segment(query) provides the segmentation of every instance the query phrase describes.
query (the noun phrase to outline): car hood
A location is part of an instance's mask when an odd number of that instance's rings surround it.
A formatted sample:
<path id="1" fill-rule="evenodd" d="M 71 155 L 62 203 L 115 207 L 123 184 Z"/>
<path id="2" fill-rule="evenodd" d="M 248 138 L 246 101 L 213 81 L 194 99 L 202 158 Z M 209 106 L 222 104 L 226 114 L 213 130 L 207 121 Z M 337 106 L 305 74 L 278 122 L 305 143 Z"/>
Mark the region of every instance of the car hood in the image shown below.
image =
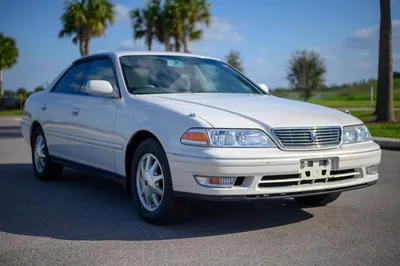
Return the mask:
<path id="1" fill-rule="evenodd" d="M 341 126 L 358 124 L 362 123 L 359 119 L 338 110 L 303 102 L 285 99 L 269 95 L 227 94 L 191 94 L 177 94 L 137 95 L 138 98 L 171 108 L 176 108 L 191 113 L 205 120 L 216 128 L 256 128 L 260 127 L 268 129 L 275 127 L 332 126 Z"/>

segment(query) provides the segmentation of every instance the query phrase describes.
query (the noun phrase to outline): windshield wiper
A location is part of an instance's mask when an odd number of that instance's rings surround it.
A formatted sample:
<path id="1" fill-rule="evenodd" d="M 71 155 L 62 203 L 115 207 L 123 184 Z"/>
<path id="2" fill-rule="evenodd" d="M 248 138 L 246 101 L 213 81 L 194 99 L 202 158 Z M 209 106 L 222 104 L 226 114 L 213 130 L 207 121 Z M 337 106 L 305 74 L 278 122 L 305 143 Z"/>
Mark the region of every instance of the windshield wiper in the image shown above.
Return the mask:
<path id="1" fill-rule="evenodd" d="M 156 88 L 156 86 L 149 84 L 144 84 L 146 85 L 142 85 L 137 87 L 131 88 L 132 93 L 133 92 L 137 90 L 148 88 Z"/>

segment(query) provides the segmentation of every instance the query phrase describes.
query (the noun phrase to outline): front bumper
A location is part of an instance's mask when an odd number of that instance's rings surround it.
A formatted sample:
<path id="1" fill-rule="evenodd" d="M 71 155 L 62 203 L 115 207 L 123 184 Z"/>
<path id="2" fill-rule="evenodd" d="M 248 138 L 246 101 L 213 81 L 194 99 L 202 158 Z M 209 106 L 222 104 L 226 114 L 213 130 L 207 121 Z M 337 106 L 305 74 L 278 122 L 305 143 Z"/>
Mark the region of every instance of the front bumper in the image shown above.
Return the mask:
<path id="1" fill-rule="evenodd" d="M 268 149 L 257 150 L 257 158 L 253 158 L 248 149 L 232 153 L 234 157 L 230 158 L 226 149 L 221 151 L 225 157 L 215 156 L 218 150 L 213 150 L 214 158 L 199 156 L 167 153 L 171 173 L 174 192 L 179 196 L 193 196 L 206 199 L 241 200 L 263 198 L 273 198 L 294 197 L 350 190 L 361 188 L 375 184 L 378 178 L 378 174 L 367 174 L 366 167 L 379 164 L 381 159 L 381 151 L 379 146 L 372 141 L 363 143 L 344 145 L 339 148 L 327 150 L 301 151 L 284 151 L 277 149 Z M 301 164 L 302 160 L 318 160 L 321 159 L 330 159 L 334 162 L 329 169 L 336 172 L 351 169 L 358 174 L 344 178 L 339 178 L 328 182 L 328 177 L 325 181 L 315 182 L 319 178 L 305 176 Z M 236 185 L 231 188 L 211 188 L 200 186 L 194 179 L 194 175 L 216 177 L 244 177 L 244 181 L 240 185 Z M 261 184 L 266 176 L 277 178 L 277 182 L 271 186 L 265 187 Z M 299 181 L 295 183 L 291 182 L 281 183 L 280 177 L 285 178 L 291 175 L 297 175 Z M 258 157 L 263 153 L 264 150 L 265 158 Z"/>
<path id="2" fill-rule="evenodd" d="M 181 192 L 175 192 L 175 196 L 179 197 L 199 200 L 218 201 L 249 201 L 265 199 L 277 199 L 292 198 L 309 196 L 318 195 L 337 192 L 343 192 L 358 189 L 364 188 L 376 184 L 377 180 L 366 183 L 364 183 L 357 185 L 348 186 L 337 188 L 332 188 L 322 189 L 310 191 L 303 191 L 287 193 L 264 194 L 248 195 L 210 195 L 200 194 Z"/>

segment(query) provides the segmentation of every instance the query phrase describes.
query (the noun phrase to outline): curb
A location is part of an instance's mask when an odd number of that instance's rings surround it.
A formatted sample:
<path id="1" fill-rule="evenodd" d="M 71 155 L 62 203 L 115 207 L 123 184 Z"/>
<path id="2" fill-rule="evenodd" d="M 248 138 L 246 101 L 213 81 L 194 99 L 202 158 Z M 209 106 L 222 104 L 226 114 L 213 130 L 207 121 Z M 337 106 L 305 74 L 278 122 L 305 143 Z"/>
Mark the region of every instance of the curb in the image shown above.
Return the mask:
<path id="1" fill-rule="evenodd" d="M 400 139 L 387 138 L 379 137 L 373 137 L 373 141 L 377 143 L 382 149 L 395 150 L 400 150 Z"/>

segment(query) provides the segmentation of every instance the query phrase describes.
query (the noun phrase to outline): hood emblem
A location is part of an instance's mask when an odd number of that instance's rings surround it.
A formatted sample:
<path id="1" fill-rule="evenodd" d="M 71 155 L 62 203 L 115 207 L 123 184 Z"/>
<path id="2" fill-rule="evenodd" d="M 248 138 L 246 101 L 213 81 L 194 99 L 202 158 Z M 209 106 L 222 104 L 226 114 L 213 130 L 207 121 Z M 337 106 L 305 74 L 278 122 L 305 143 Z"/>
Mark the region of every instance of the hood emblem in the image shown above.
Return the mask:
<path id="1" fill-rule="evenodd" d="M 312 131 L 310 131 L 310 137 L 313 142 L 315 142 L 317 138 L 316 132 Z"/>

